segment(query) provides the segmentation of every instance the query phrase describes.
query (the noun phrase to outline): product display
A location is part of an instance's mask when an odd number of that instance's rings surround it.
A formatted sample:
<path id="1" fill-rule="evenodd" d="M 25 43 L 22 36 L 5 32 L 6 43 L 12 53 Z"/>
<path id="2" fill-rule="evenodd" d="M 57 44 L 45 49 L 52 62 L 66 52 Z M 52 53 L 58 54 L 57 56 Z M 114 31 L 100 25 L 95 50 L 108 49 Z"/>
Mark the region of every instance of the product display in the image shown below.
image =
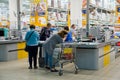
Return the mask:
<path id="1" fill-rule="evenodd" d="M 68 7 L 69 7 L 69 3 L 68 0 L 51 0 L 51 2 L 49 1 L 48 2 L 50 2 L 50 3 L 48 3 L 49 5 L 48 5 L 48 22 L 51 22 L 57 26 L 65 26 L 69 24 L 67 23 L 68 22 L 68 19 L 67 18 L 68 18 Z M 50 3 L 53 4 L 50 6 Z M 53 5 L 53 6 L 52 5 Z"/>
<path id="2" fill-rule="evenodd" d="M 119 32 L 120 30 L 120 10 L 119 12 L 120 6 L 116 6 L 116 20 L 115 25 L 114 29 L 115 27 L 115 32 Z"/>
<path id="3" fill-rule="evenodd" d="M 37 0 L 39 1 L 35 1 L 31 2 L 31 11 L 30 20 L 30 24 L 33 24 L 37 26 L 46 26 L 47 22 L 47 1 L 45 0 Z"/>
<path id="4" fill-rule="evenodd" d="M 37 26 L 46 26 L 47 22 L 51 22 L 50 23 L 52 22 L 53 25 L 58 26 L 64 26 L 68 25 L 68 18 L 67 20 L 68 16 L 68 10 L 69 4 L 68 0 L 47 0 L 49 1 L 44 0 L 42 1 L 40 1 L 31 3 L 31 15 L 30 22 L 31 24 L 35 24 Z"/>
<path id="5" fill-rule="evenodd" d="M 89 21 L 90 23 L 88 24 L 93 25 L 93 24 L 96 25 L 113 25 L 115 20 L 115 12 L 114 14 L 115 8 L 115 1 L 113 0 L 90 0 L 89 6 L 90 6 Z M 85 10 L 83 9 L 84 12 L 83 13 L 83 26 L 87 26 L 86 25 L 85 23 L 84 25 L 86 16 L 85 14 Z"/>

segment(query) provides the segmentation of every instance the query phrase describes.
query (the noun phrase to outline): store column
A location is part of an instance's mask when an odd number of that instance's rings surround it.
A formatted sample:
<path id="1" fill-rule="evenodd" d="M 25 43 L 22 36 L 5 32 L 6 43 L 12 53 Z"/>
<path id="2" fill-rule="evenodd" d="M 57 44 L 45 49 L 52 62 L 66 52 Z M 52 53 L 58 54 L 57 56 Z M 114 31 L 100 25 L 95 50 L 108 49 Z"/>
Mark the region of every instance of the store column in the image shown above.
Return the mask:
<path id="1" fill-rule="evenodd" d="M 79 29 L 81 26 L 82 28 L 82 1 L 80 0 L 70 0 L 71 6 L 70 5 L 71 18 L 71 24 L 77 24 Z"/>
<path id="2" fill-rule="evenodd" d="M 17 29 L 17 0 L 9 0 L 9 16 L 10 20 L 9 18 L 10 22 L 10 29 Z"/>
<path id="3" fill-rule="evenodd" d="M 10 22 L 10 29 L 16 29 L 20 30 L 20 13 L 19 15 L 20 9 L 20 0 L 9 0 L 9 16 L 10 20 L 9 18 Z"/>

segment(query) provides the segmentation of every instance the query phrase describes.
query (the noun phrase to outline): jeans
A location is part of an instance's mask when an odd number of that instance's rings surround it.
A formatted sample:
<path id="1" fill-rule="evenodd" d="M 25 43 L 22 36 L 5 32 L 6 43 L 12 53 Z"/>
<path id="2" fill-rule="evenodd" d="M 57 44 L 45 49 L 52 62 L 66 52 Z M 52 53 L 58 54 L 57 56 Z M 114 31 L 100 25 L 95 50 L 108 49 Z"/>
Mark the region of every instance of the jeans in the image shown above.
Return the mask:
<path id="1" fill-rule="evenodd" d="M 53 68 L 53 55 L 46 52 L 45 53 L 45 65 L 50 67 L 50 69 Z"/>

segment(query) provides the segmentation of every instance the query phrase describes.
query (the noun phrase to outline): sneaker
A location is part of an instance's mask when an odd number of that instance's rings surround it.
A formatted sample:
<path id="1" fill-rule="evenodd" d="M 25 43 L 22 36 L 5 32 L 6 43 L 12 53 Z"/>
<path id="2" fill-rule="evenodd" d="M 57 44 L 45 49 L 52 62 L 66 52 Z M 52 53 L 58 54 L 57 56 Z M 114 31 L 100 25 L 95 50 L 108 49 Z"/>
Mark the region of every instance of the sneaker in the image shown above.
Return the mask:
<path id="1" fill-rule="evenodd" d="M 52 69 L 51 72 L 58 72 L 58 70 L 54 69 Z"/>
<path id="2" fill-rule="evenodd" d="M 35 65 L 34 69 L 38 69 L 37 65 L 36 67 Z"/>
<path id="3" fill-rule="evenodd" d="M 32 69 L 32 67 L 28 67 L 28 69 Z"/>

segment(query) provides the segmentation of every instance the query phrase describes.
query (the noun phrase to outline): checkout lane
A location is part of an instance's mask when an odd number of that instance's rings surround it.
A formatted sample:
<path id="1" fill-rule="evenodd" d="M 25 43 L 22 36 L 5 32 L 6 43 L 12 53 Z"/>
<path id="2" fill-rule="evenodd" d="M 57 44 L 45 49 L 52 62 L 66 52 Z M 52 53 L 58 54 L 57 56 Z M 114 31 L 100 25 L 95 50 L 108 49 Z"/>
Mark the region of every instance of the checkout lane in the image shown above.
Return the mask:
<path id="1" fill-rule="evenodd" d="M 77 50 L 75 51 L 76 57 L 75 56 L 76 63 L 79 69 L 100 69 L 108 65 L 115 60 L 115 49 L 113 45 L 113 41 L 111 39 L 110 41 L 101 43 L 95 42 L 81 42 L 77 43 L 79 42 L 67 43 L 63 43 L 62 46 L 65 47 L 74 48 Z M 42 45 L 45 43 L 43 42 L 38 43 L 40 44 L 41 49 L 42 49 Z M 41 54 L 42 53 L 38 54 L 41 55 Z"/>
<path id="2" fill-rule="evenodd" d="M 111 40 L 107 42 L 100 43 L 96 42 L 81 42 L 77 43 L 79 42 L 67 43 L 63 43 L 63 46 L 66 47 L 66 46 L 72 48 L 76 48 L 76 58 L 75 56 L 76 63 L 79 69 L 100 69 L 108 65 L 115 60 L 116 51 L 115 46 L 114 46 L 116 42 L 120 41 L 119 39 L 115 40 L 114 38 L 113 40 Z M 20 59 L 25 58 L 27 58 L 27 52 L 24 51 L 25 43 L 25 41 L 23 40 L 2 40 L 4 41 L 0 41 L 0 61 L 7 61 Z M 39 47 L 42 49 L 42 47 L 44 43 L 44 41 L 40 41 L 39 43 Z M 39 56 L 40 56 L 42 52 L 42 57 L 44 57 L 43 53 L 44 53 L 41 49 L 40 53 L 39 51 Z"/>

